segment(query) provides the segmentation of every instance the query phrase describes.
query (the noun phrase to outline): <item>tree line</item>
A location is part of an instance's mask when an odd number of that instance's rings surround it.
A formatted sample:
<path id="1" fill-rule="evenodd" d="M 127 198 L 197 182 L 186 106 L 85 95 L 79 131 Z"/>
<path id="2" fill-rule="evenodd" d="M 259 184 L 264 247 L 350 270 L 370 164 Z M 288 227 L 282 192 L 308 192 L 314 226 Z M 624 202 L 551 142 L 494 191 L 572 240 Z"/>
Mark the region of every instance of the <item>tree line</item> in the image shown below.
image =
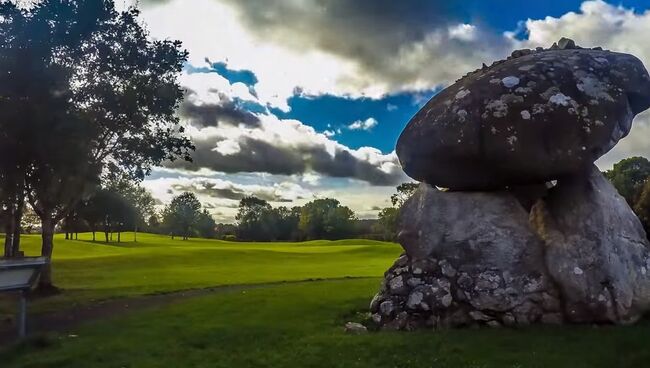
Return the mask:
<path id="1" fill-rule="evenodd" d="M 647 233 L 650 234 L 650 161 L 643 157 L 633 157 L 624 159 L 614 165 L 612 169 L 605 172 L 605 175 L 625 199 L 641 221 Z"/>
<path id="2" fill-rule="evenodd" d="M 83 214 L 95 224 L 107 222 L 105 214 L 92 213 L 94 208 L 103 207 L 87 201 L 91 198 L 107 206 L 116 206 L 111 213 L 122 211 L 105 190 L 109 183 L 122 176 L 137 182 L 145 177 L 152 167 L 164 161 L 182 159 L 189 160 L 193 146 L 185 135 L 175 113 L 184 93 L 177 81 L 188 55 L 177 40 L 150 40 L 147 31 L 141 24 L 136 7 L 118 13 L 112 0 L 42 0 L 25 7 L 6 1 L 0 2 L 0 95 L 0 213 L 6 235 L 4 253 L 6 257 L 20 256 L 21 225 L 27 207 L 39 218 L 42 235 L 41 255 L 51 259 L 54 244 L 53 237 L 56 226 L 64 220 L 73 222 L 76 216 Z M 49 263 L 45 268 L 39 281 L 39 289 L 54 291 Z M 111 217 L 111 228 L 122 226 Z"/>

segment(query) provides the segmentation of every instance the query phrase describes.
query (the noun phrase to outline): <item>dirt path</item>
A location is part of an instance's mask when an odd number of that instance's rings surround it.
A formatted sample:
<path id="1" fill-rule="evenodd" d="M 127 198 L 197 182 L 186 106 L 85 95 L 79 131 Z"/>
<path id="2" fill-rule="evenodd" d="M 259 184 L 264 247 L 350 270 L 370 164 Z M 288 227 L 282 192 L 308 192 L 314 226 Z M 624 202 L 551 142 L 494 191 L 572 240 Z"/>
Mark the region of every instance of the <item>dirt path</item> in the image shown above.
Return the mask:
<path id="1" fill-rule="evenodd" d="M 184 290 L 165 293 L 152 294 L 126 298 L 114 299 L 76 306 L 71 308 L 43 314 L 30 315 L 28 319 L 28 334 L 49 332 L 72 333 L 74 328 L 84 323 L 103 319 L 108 316 L 118 316 L 134 311 L 160 306 L 168 305 L 191 298 L 196 297 L 233 291 L 256 289 L 281 285 L 340 280 L 359 279 L 364 278 L 335 278 L 333 279 L 322 279 L 278 282 L 257 284 L 229 285 L 198 289 Z M 12 323 L 0 324 L 0 347 L 16 341 L 16 326 Z"/>

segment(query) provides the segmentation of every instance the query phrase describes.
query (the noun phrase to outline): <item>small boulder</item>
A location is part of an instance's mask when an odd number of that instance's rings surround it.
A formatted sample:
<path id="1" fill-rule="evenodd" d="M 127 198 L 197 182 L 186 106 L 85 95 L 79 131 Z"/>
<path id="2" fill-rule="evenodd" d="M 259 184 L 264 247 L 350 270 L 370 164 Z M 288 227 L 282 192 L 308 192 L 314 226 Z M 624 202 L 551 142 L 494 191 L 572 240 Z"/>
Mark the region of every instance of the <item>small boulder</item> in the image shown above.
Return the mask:
<path id="1" fill-rule="evenodd" d="M 363 325 L 359 323 L 353 322 L 347 322 L 345 325 L 345 332 L 349 334 L 358 335 L 364 334 L 368 333 L 368 332 L 367 328 Z"/>

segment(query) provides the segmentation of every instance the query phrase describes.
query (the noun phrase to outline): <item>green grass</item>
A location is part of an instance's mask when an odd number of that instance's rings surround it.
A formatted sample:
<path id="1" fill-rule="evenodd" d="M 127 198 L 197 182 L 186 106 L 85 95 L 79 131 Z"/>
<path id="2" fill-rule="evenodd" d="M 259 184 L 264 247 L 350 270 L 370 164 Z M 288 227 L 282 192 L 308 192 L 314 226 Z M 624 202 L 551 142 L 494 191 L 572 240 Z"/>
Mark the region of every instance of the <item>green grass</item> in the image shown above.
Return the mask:
<path id="1" fill-rule="evenodd" d="M 56 284 L 66 289 L 62 295 L 35 303 L 36 311 L 66 307 L 72 302 L 89 303 L 93 299 L 131 297 L 142 294 L 230 284 L 243 284 L 243 288 L 223 290 L 168 305 L 128 313 L 85 324 L 74 331 L 75 338 L 65 334 L 34 337 L 0 352 L 0 367 L 343 367 L 465 367 L 469 368 L 526 367 L 618 368 L 647 367 L 650 361 L 650 321 L 644 321 L 633 327 L 593 327 L 589 326 L 533 327 L 524 329 L 425 331 L 405 333 L 385 332 L 354 336 L 344 334 L 342 327 L 346 321 L 360 320 L 379 284 L 380 277 L 401 251 L 395 244 L 356 240 L 334 242 L 278 243 L 234 243 L 194 239 L 186 242 L 153 235 L 139 235 L 140 242 L 105 245 L 82 241 L 67 241 L 57 238 L 54 267 Z M 247 289 L 246 284 L 302 280 L 323 279 L 310 282 L 272 285 Z M 38 254 L 38 237 L 26 237 L 24 243 L 28 254 Z M 375 278 L 339 280 L 345 276 Z"/>
<path id="2" fill-rule="evenodd" d="M 106 244 L 99 242 L 93 244 L 91 234 L 81 234 L 78 241 L 65 240 L 60 234 L 56 237 L 53 259 L 54 283 L 65 290 L 63 294 L 37 303 L 36 310 L 56 308 L 69 303 L 82 303 L 93 300 L 223 285 L 263 283 L 324 278 L 359 277 L 380 277 L 401 251 L 396 244 L 366 240 L 316 241 L 300 243 L 238 243 L 203 239 L 173 240 L 169 237 L 149 234 L 138 234 L 138 243 L 129 242 Z M 22 242 L 26 255 L 38 255 L 40 251 L 40 236 L 24 236 Z M 124 233 L 122 240 L 133 240 L 133 233 Z"/>
<path id="3" fill-rule="evenodd" d="M 647 342 L 650 338 L 650 327 L 647 323 L 633 327 L 604 328 L 580 327 L 533 328 L 522 330 L 464 330 L 437 332 L 373 333 L 363 336 L 344 335 L 341 325 L 354 317 L 354 312 L 364 310 L 377 285 L 377 280 L 344 280 L 273 286 L 245 291 L 231 291 L 195 299 L 151 311 L 141 312 L 88 325 L 74 332 L 78 337 L 38 339 L 23 344 L 0 357 L 4 367 L 270 367 L 534 367 L 608 368 L 646 367 L 650 358 Z"/>

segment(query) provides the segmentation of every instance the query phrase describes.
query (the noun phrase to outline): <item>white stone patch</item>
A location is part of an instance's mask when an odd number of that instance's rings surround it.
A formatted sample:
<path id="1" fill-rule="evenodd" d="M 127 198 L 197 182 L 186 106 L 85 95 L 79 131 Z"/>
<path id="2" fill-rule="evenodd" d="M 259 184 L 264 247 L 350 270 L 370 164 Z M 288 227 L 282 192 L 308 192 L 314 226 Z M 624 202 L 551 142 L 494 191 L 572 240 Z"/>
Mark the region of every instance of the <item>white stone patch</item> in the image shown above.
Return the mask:
<path id="1" fill-rule="evenodd" d="M 580 267 L 576 266 L 573 271 L 575 275 L 581 275 L 583 274 L 583 270 Z"/>
<path id="2" fill-rule="evenodd" d="M 605 296 L 603 294 L 599 294 L 598 299 L 598 301 L 603 302 L 605 302 L 607 300 Z"/>
<path id="3" fill-rule="evenodd" d="M 503 78 L 501 81 L 503 85 L 507 88 L 512 88 L 518 85 L 520 81 L 521 80 L 517 77 L 513 76 L 510 76 Z"/>
<path id="4" fill-rule="evenodd" d="M 549 102 L 557 105 L 568 106 L 569 102 L 570 102 L 571 98 L 567 96 L 562 93 L 556 93 L 549 98 Z"/>
<path id="5" fill-rule="evenodd" d="M 455 99 L 462 99 L 464 98 L 471 93 L 471 91 L 463 89 L 462 89 L 455 95 Z"/>
<path id="6" fill-rule="evenodd" d="M 467 111 L 463 109 L 457 112 L 458 118 L 459 116 L 459 121 L 464 122 L 465 122 L 467 115 Z"/>
<path id="7" fill-rule="evenodd" d="M 580 78 L 580 80 L 576 85 L 579 91 L 583 92 L 587 95 L 593 98 L 607 100 L 613 102 L 614 100 L 608 92 L 607 89 L 607 85 L 592 75 L 589 75 L 584 77 Z"/>
<path id="8" fill-rule="evenodd" d="M 596 126 L 604 126 L 605 124 L 600 120 L 596 120 L 595 123 Z"/>
<path id="9" fill-rule="evenodd" d="M 407 302 L 407 306 L 412 309 L 414 309 L 418 306 L 419 306 L 423 299 L 424 295 L 420 292 L 413 292 L 409 297 Z"/>
<path id="10" fill-rule="evenodd" d="M 530 112 L 526 110 L 522 110 L 521 113 L 522 118 L 526 120 L 528 120 L 532 117 L 531 116 Z"/>
<path id="11" fill-rule="evenodd" d="M 496 78 L 494 78 L 490 80 L 491 85 L 492 84 L 496 84 L 501 82 L 501 80 Z"/>
<path id="12" fill-rule="evenodd" d="M 535 65 L 531 64 L 527 65 L 525 65 L 518 68 L 518 70 L 523 71 L 528 71 L 532 69 Z"/>
<path id="13" fill-rule="evenodd" d="M 486 106 L 486 109 L 492 112 L 494 117 L 500 118 L 506 116 L 508 112 L 508 108 L 506 103 L 499 99 L 500 100 L 493 100 L 489 102 Z"/>
<path id="14" fill-rule="evenodd" d="M 643 267 L 642 265 L 641 269 L 641 273 L 644 275 L 646 275 L 647 271 L 646 267 Z"/>
<path id="15" fill-rule="evenodd" d="M 605 63 L 609 63 L 609 62 L 606 58 L 602 57 L 596 57 L 598 58 L 594 58 L 594 60 L 602 64 Z"/>
<path id="16" fill-rule="evenodd" d="M 491 131 L 492 134 L 494 135 L 499 131 L 495 128 L 497 127 L 492 126 Z"/>
<path id="17" fill-rule="evenodd" d="M 400 276 L 393 278 L 389 283 L 389 287 L 391 290 L 395 290 L 400 289 L 405 286 L 404 285 L 404 284 L 402 276 Z"/>
<path id="18" fill-rule="evenodd" d="M 515 91 L 515 93 L 525 94 L 528 93 L 532 92 L 532 89 L 528 87 L 518 87 Z"/>
<path id="19" fill-rule="evenodd" d="M 509 145 L 513 146 L 517 141 L 518 139 L 515 135 L 511 136 L 506 139 L 509 144 Z"/>

